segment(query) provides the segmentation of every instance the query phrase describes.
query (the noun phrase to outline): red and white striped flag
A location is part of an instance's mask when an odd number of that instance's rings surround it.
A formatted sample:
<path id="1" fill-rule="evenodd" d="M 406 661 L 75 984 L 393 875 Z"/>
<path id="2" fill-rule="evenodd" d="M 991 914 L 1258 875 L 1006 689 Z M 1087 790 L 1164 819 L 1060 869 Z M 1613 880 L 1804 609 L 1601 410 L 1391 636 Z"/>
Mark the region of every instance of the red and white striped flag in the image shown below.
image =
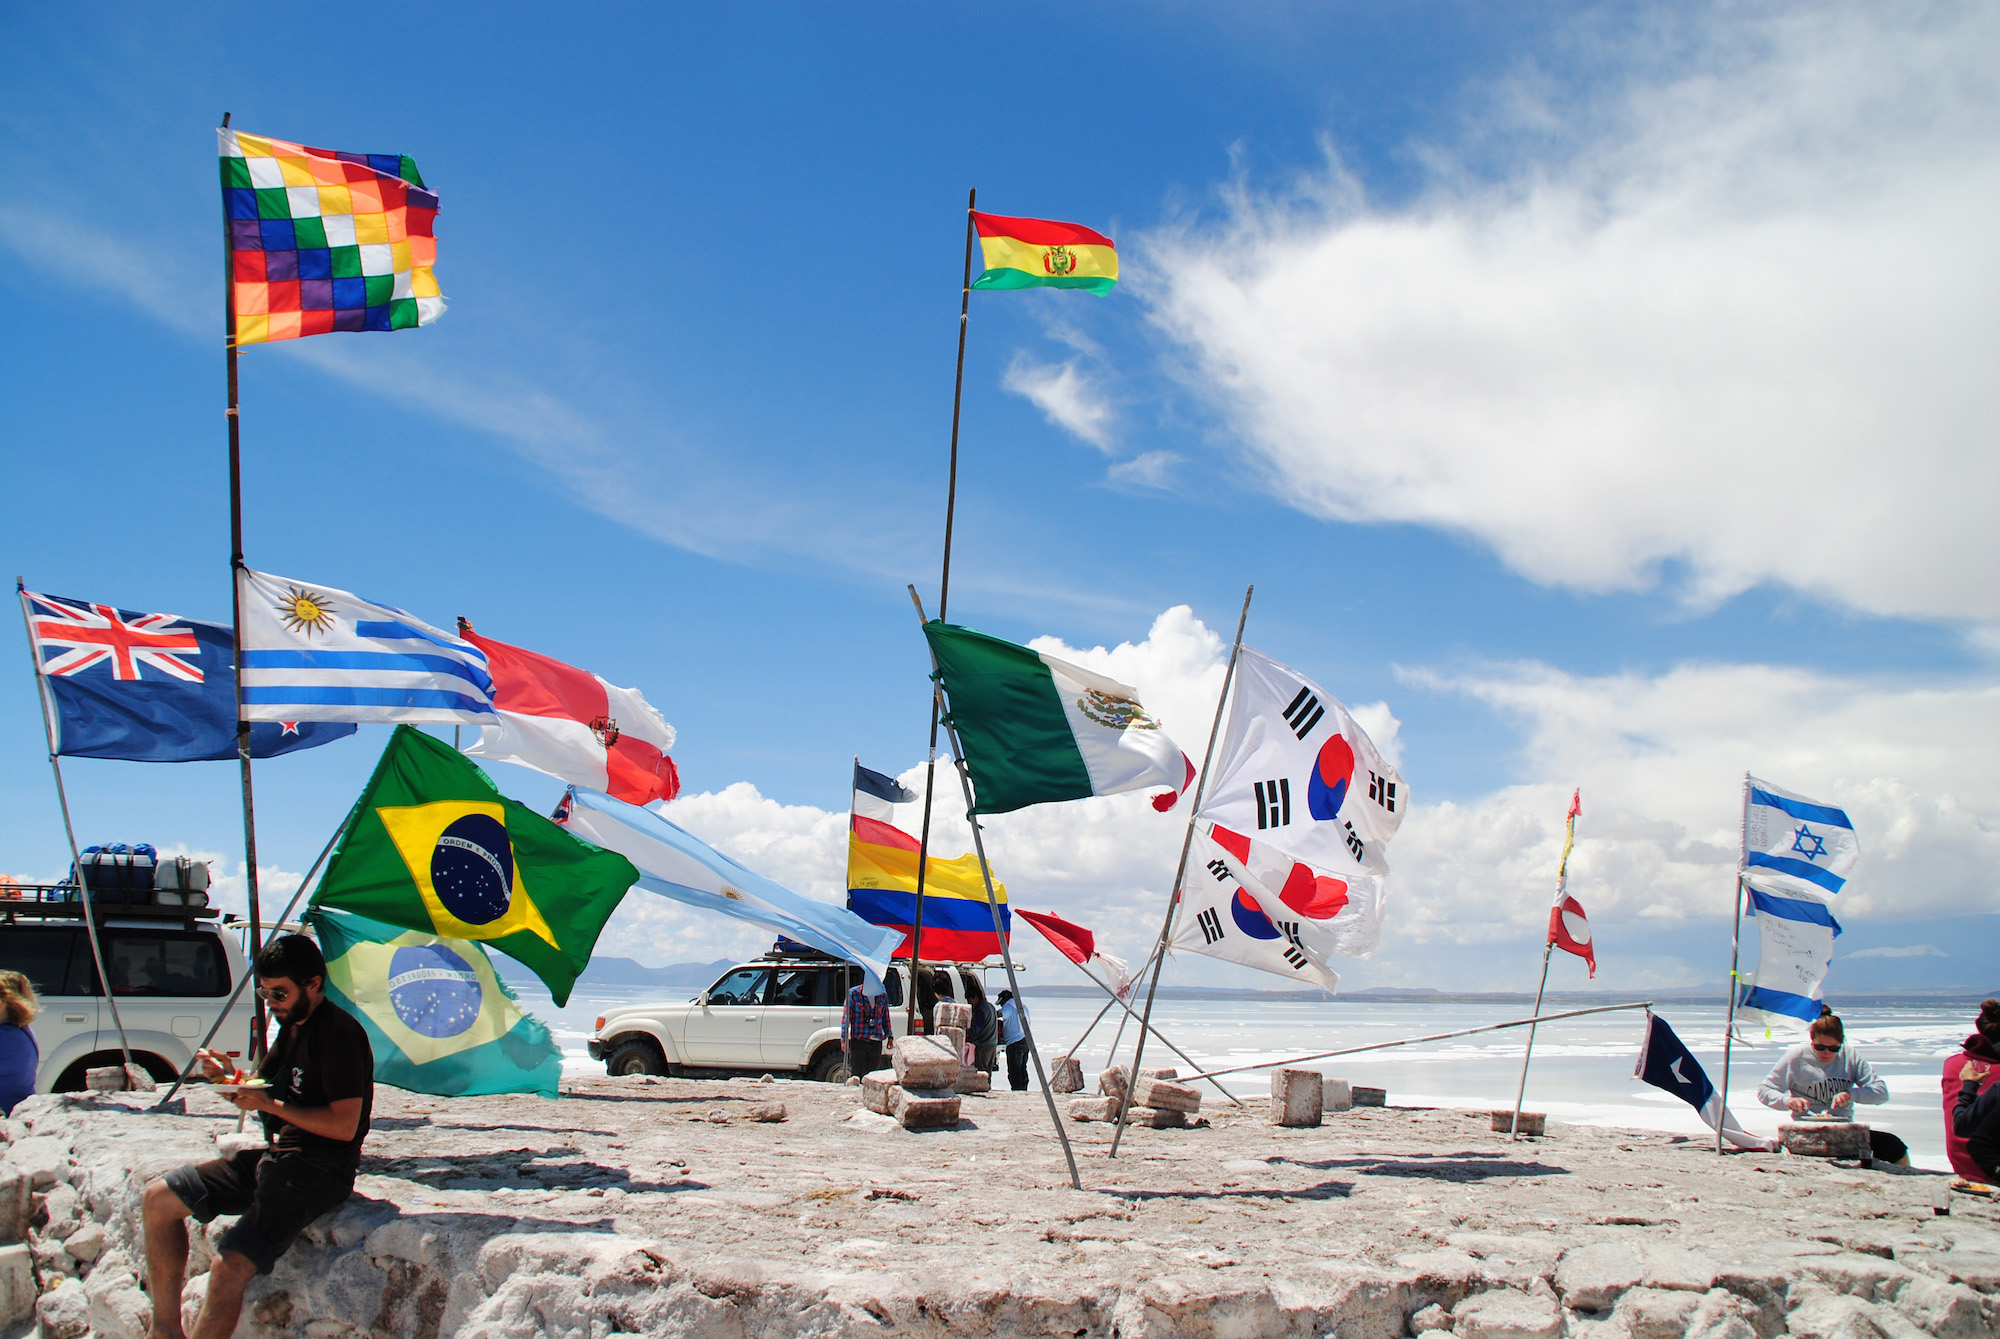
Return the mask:
<path id="1" fill-rule="evenodd" d="M 1595 968 L 1594 951 L 1589 923 L 1580 902 L 1568 894 L 1566 883 L 1567 859 L 1573 847 L 1576 820 L 1580 813 L 1580 789 L 1575 792 L 1567 815 L 1565 844 L 1559 869 L 1558 886 L 1549 921 L 1548 943 L 1586 960 L 1589 965 L 1589 976 L 1594 979 Z"/>
<path id="2" fill-rule="evenodd" d="M 677 769 L 668 753 L 675 741 L 675 731 L 637 690 L 613 686 L 598 676 L 540 654 L 477 635 L 465 620 L 459 619 L 460 635 L 486 654 L 492 681 L 492 699 L 501 724 L 484 726 L 479 740 L 464 750 L 469 755 L 523 765 L 637 805 L 674 798 L 681 789 Z"/>

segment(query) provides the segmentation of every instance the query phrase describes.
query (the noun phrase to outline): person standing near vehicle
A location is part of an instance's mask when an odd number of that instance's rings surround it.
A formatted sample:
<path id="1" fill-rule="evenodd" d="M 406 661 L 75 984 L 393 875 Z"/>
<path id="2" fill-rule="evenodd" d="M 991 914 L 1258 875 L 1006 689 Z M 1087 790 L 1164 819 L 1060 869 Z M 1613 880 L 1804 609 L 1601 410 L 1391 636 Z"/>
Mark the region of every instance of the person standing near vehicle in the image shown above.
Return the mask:
<path id="1" fill-rule="evenodd" d="M 1026 1036 L 1022 1006 L 1011 990 L 1003 990 L 998 997 L 1001 1041 L 1006 1050 L 1009 1086 L 1014 1092 L 1027 1091 L 1028 1081 L 1029 1043 Z"/>
<path id="2" fill-rule="evenodd" d="M 317 944 L 302 935 L 285 935 L 263 945 L 253 962 L 260 992 L 281 1030 L 258 1070 L 264 1086 L 238 1088 L 231 1097 L 238 1109 L 259 1112 L 271 1146 L 172 1169 L 146 1185 L 142 1200 L 154 1339 L 182 1339 L 181 1302 L 188 1255 L 187 1217 L 206 1224 L 220 1213 L 241 1214 L 219 1242 L 195 1331 L 197 1336 L 227 1336 L 236 1330 L 245 1290 L 255 1274 L 268 1274 L 308 1224 L 348 1200 L 368 1127 L 373 1095 L 373 1057 L 367 1034 L 359 1022 L 324 998 L 326 965 Z M 208 1078 L 218 1080 L 233 1071 L 227 1056 L 205 1049 L 198 1053 Z"/>
<path id="3" fill-rule="evenodd" d="M 971 1006 L 971 1020 L 967 1038 L 974 1051 L 974 1068 L 990 1074 L 997 1068 L 998 1040 L 999 1032 L 997 1012 L 977 978 L 968 974 L 963 977 L 963 985 L 966 992 L 965 1002 Z"/>
<path id="4" fill-rule="evenodd" d="M 882 1068 L 883 1041 L 891 1036 L 892 1027 L 886 993 L 870 996 L 865 993 L 865 983 L 857 983 L 849 989 L 843 1009 L 841 1031 L 849 1076 L 860 1077 Z"/>
<path id="5" fill-rule="evenodd" d="M 1991 1164 L 1983 1165 L 1969 1150 L 1967 1137 L 1957 1131 L 1957 1113 L 1964 1088 L 1969 1085 L 1976 1091 L 1986 1076 L 2000 1070 L 2000 999 L 1987 999 L 1982 1003 L 1972 1033 L 1963 1041 L 1961 1051 L 1944 1060 L 1941 1082 L 1947 1157 L 1954 1171 L 1970 1180 L 1995 1183 Z M 1989 1097 L 2000 1081 L 1987 1088 Z"/>
<path id="6" fill-rule="evenodd" d="M 40 1012 L 40 1003 L 32 983 L 21 972 L 0 970 L 0 1116 L 9 1115 L 16 1104 L 35 1092 L 40 1059 L 38 1045 L 30 1025 Z"/>
<path id="7" fill-rule="evenodd" d="M 1843 1021 L 1824 1005 L 1821 1015 L 1811 1023 L 1807 1039 L 1787 1051 L 1760 1086 L 1757 1097 L 1765 1106 L 1788 1111 L 1795 1120 L 1808 1115 L 1853 1121 L 1855 1103 L 1878 1104 L 1889 1101 L 1887 1085 L 1853 1047 L 1845 1046 Z M 1886 1131 L 1870 1129 L 1872 1158 L 1891 1163 L 1907 1163 L 1907 1145 L 1898 1137 Z"/>

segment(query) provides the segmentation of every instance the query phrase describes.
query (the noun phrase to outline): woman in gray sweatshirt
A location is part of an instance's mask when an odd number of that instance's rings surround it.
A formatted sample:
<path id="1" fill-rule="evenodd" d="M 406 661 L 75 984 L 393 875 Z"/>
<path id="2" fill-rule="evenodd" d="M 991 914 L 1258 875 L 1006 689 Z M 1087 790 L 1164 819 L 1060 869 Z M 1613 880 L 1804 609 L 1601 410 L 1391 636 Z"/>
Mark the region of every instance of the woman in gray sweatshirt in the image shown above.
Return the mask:
<path id="1" fill-rule="evenodd" d="M 1812 1023 L 1807 1039 L 1787 1051 L 1759 1087 L 1758 1097 L 1765 1106 L 1788 1111 L 1794 1120 L 1809 1114 L 1841 1120 L 1853 1120 L 1855 1103 L 1878 1104 L 1888 1101 L 1888 1087 L 1856 1049 L 1845 1045 L 1842 1021 L 1823 1005 L 1821 1016 Z M 1874 1157 L 1893 1163 L 1907 1159 L 1907 1147 L 1899 1138 L 1884 1131 L 1870 1131 Z"/>

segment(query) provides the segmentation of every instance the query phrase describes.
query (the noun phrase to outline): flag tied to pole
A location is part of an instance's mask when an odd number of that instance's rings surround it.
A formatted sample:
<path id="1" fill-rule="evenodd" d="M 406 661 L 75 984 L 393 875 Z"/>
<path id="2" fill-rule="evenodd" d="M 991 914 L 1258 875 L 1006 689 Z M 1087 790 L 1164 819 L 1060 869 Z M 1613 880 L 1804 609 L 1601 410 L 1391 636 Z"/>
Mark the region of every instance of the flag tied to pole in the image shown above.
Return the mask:
<path id="1" fill-rule="evenodd" d="M 1741 868 L 1747 881 L 1782 895 L 1839 894 L 1858 857 L 1859 849 L 1853 826 L 1844 810 L 1815 801 L 1750 776 L 1746 782 Z"/>
<path id="2" fill-rule="evenodd" d="M 1594 949 L 1590 926 L 1580 902 L 1569 894 L 1567 888 L 1567 861 L 1574 847 L 1576 821 L 1580 813 L 1580 788 L 1574 792 L 1566 820 L 1566 833 L 1559 870 L 1557 891 L 1550 915 L 1547 942 L 1585 960 L 1589 966 L 1589 976 L 1594 979 L 1595 968 Z"/>
<path id="3" fill-rule="evenodd" d="M 58 755 L 150 762 L 234 760 L 239 754 L 233 630 L 228 626 L 162 613 L 144 613 L 21 589 L 42 691 L 49 706 Z M 249 736 L 250 756 L 261 759 L 322 745 L 355 733 L 355 726 L 286 719 L 253 722 Z"/>
<path id="4" fill-rule="evenodd" d="M 1737 1147 L 1775 1151 L 1778 1143 L 1746 1133 L 1727 1109 L 1724 1095 L 1718 1092 L 1694 1056 L 1664 1019 L 1646 1010 L 1646 1029 L 1634 1073 L 1640 1079 L 1689 1103 L 1712 1130 L 1716 1130 Z"/>
<path id="5" fill-rule="evenodd" d="M 634 804 L 673 799 L 680 790 L 679 774 L 667 751 L 675 744 L 675 731 L 636 689 L 616 687 L 594 674 L 537 653 L 481 636 L 461 617 L 459 636 L 484 654 L 492 685 L 492 700 L 499 724 L 482 725 L 480 738 L 464 750 L 469 755 L 522 765 Z"/>
<path id="6" fill-rule="evenodd" d="M 1754 969 L 1743 975 L 1739 987 L 1739 1011 L 1762 1015 L 1766 1027 L 1778 1024 L 1795 1029 L 1804 1028 L 1820 1016 L 1823 986 L 1833 958 L 1834 939 L 1843 932 L 1825 903 L 1814 897 L 1780 897 L 1753 886 L 1748 888 L 1751 913 L 1756 919 L 1759 938 L 1759 959 Z"/>
<path id="7" fill-rule="evenodd" d="M 1048 220 L 1001 216 L 973 211 L 972 218 L 986 267 L 971 285 L 976 290 L 998 290 L 1037 287 L 1080 289 L 1101 296 L 1109 293 L 1117 282 L 1119 270 L 1114 241 L 1082 225 Z"/>
<path id="8" fill-rule="evenodd" d="M 436 253 L 433 231 L 439 203 L 409 156 L 338 152 L 220 128 L 218 138 L 236 344 L 242 345 L 342 331 L 385 331 L 431 324 L 446 307 L 433 275 Z"/>
<path id="9" fill-rule="evenodd" d="M 847 908 L 866 922 L 899 931 L 904 937 L 892 956 L 911 957 L 920 841 L 898 825 L 896 806 L 915 803 L 919 797 L 894 779 L 855 762 L 847 867 Z M 976 961 L 1004 951 L 995 934 L 983 876 L 975 853 L 948 860 L 931 855 L 925 862 L 922 948 L 927 960 Z M 1011 934 L 1011 914 L 1004 883 L 995 882 L 994 891 L 1003 930 Z"/>
<path id="10" fill-rule="evenodd" d="M 1078 966 L 1087 968 L 1090 962 L 1095 961 L 1102 965 L 1113 991 L 1122 997 L 1133 981 L 1129 966 L 1124 960 L 1098 951 L 1094 934 L 1087 928 L 1053 914 L 1022 910 L 1018 914 L 1038 931 L 1060 953 Z"/>

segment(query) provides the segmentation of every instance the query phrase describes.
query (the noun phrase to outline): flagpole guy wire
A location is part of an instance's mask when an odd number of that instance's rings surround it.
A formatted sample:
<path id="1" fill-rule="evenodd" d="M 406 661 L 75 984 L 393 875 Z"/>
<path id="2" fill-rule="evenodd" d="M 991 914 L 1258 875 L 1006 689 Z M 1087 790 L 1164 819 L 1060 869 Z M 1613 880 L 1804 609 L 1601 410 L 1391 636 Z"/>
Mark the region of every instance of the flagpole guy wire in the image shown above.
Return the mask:
<path id="1" fill-rule="evenodd" d="M 1218 1076 L 1295 1065 L 1342 1056 L 1408 1045 L 1438 1041 L 1504 1029 L 1534 1025 L 1541 1021 L 1552 1021 L 1607 1012 L 1652 1008 L 1652 1000 L 1578 1009 L 1454 1031 L 1345 1048 L 1285 1059 L 1242 1065 L 1189 1076 L 1188 1079 L 1212 1079 Z"/>
<path id="2" fill-rule="evenodd" d="M 1072 1058 L 1110 1010 L 1113 1004 L 1118 1002 L 1118 996 L 1114 993 L 1112 998 L 1107 1001 L 1071 1047 L 1062 1054 Z M 1134 980 L 1143 975 L 1152 965 L 1151 955 L 1141 964 L 1134 976 Z M 1121 1037 L 1125 1018 L 1121 1016 L 1119 1037 Z M 1115 1053 L 1117 1043 L 1114 1039 L 1113 1052 Z M 1127 1014 L 1131 1012 L 1128 1007 Z"/>
<path id="3" fill-rule="evenodd" d="M 1136 1011 L 1105 982 L 1097 977 L 1079 964 L 1079 969 L 1111 996 L 1111 1002 L 1121 1005 L 1128 1019 L 1136 1016 Z M 1158 1029 L 1151 1028 L 1152 1035 L 1189 1066 L 1199 1069 L 1199 1064 Z M 1237 1106 L 1243 1106 L 1242 1101 L 1220 1084 L 1209 1081 L 1224 1098 Z"/>
<path id="4" fill-rule="evenodd" d="M 93 909 L 92 899 L 74 832 L 61 771 L 50 699 L 36 645 L 23 578 L 17 576 L 17 591 L 21 604 L 38 701 L 42 710 L 47 748 L 66 836 L 73 860 L 72 869 L 89 939 L 100 991 L 109 1005 L 118 1037 L 128 1086 L 132 1055 L 105 963 Z"/>
<path id="5" fill-rule="evenodd" d="M 973 789 L 957 731 L 945 706 L 945 691 L 934 650 L 932 649 L 934 712 L 940 712 L 960 782 L 993 927 L 1017 1014 L 1051 1122 L 1059 1138 L 1073 1188 L 1081 1191 L 1080 1177 L 1066 1129 L 1057 1110 L 1047 1073 L 1032 1035 L 1032 1026 L 1016 973 L 1012 952 L 1002 922 L 989 864 L 984 851 L 982 826 L 976 816 Z M 922 627 L 926 621 L 920 597 L 912 584 L 908 589 Z"/>
<path id="6" fill-rule="evenodd" d="M 238 374 L 237 316 L 234 300 L 233 239 L 228 218 L 224 221 L 225 339 L 227 396 L 226 416 L 230 497 L 233 671 L 237 712 L 237 747 L 240 773 L 245 845 L 245 878 L 248 913 L 248 958 L 253 964 L 262 944 L 249 723 L 243 718 L 243 642 L 241 596 L 242 574 L 245 567 L 242 524 Z M 262 996 L 255 1001 L 247 1053 L 254 1061 L 263 1054 L 265 1025 Z M 230 113 L 223 113 L 222 128 L 229 127 Z"/>
<path id="7" fill-rule="evenodd" d="M 1191 797 L 1189 817 L 1165 916 L 1158 942 L 1131 1070 L 1120 1096 L 1109 1157 L 1115 1160 L 1136 1086 L 1153 1006 L 1181 894 L 1189 853 L 1215 750 L 1238 659 L 1255 584 L 1247 587 L 1232 648 L 1195 791 Z"/>
<path id="8" fill-rule="evenodd" d="M 976 188 L 970 188 L 968 197 L 960 319 L 950 443 L 948 482 L 941 577 L 939 619 L 947 617 L 950 569 L 954 525 L 959 433 L 971 279 L 971 261 L 975 236 L 973 213 L 976 203 Z M 931 825 L 941 698 L 935 691 L 932 696 L 932 711 L 911 942 L 910 988 L 907 1001 L 908 1031 L 914 1035 L 917 1004 L 916 978 L 919 970 L 929 841 Z"/>

